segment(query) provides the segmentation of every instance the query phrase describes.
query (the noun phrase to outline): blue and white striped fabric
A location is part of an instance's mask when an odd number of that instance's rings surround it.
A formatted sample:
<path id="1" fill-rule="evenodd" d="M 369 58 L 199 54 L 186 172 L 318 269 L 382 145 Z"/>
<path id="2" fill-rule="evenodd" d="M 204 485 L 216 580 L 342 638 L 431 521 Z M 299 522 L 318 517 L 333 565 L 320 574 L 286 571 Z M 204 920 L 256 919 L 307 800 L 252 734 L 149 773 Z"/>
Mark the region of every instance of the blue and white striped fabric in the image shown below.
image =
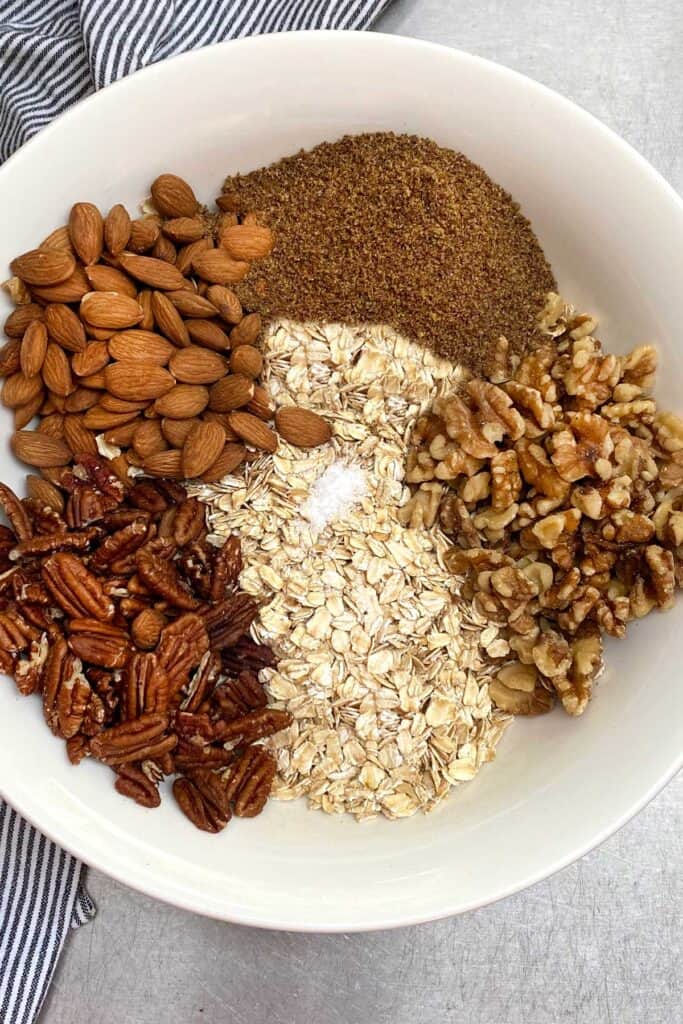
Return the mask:
<path id="1" fill-rule="evenodd" d="M 190 49 L 240 36 L 298 29 L 364 29 L 392 0 L 0 0 L 0 162 L 46 124 L 82 97 L 142 67 Z M 0 801 L 0 1024 L 27 1024 L 38 1015 L 68 930 L 91 919 L 96 910 L 82 883 L 82 863 L 55 846 Z"/>

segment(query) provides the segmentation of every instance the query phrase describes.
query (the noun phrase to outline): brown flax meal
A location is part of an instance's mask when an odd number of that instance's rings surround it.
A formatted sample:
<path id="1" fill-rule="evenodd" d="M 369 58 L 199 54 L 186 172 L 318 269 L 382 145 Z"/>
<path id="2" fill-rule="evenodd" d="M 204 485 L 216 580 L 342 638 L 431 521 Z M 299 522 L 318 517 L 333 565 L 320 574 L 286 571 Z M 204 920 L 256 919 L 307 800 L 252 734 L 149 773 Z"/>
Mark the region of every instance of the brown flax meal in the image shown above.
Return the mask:
<path id="1" fill-rule="evenodd" d="M 509 194 L 462 154 L 440 147 L 429 139 L 390 133 L 377 133 L 345 137 L 286 158 L 264 169 L 227 178 L 224 188 L 238 211 L 253 210 L 276 234 L 273 253 L 259 263 L 237 289 L 244 303 L 267 316 L 309 321 L 385 323 L 477 373 L 487 372 L 496 340 L 504 334 L 515 352 L 523 350 L 533 335 L 536 317 L 548 291 L 555 289 L 554 276 L 529 223 Z"/>

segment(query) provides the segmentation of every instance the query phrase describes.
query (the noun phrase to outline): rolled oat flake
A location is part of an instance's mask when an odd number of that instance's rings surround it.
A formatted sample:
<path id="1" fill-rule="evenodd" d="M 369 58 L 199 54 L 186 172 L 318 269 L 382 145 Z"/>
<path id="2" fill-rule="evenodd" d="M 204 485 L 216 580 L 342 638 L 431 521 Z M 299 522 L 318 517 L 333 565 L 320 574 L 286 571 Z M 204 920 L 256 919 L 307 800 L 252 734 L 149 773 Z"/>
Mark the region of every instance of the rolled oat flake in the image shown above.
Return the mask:
<path id="1" fill-rule="evenodd" d="M 237 289 L 245 304 L 267 316 L 306 321 L 386 324 L 479 374 L 490 371 L 498 338 L 505 335 L 513 352 L 523 352 L 535 338 L 536 318 L 556 280 L 533 231 L 514 199 L 463 154 L 441 147 L 429 139 L 389 133 L 354 135 L 290 156 L 268 167 L 226 179 L 224 204 L 240 211 L 252 211 L 275 232 L 275 246 L 270 256 L 257 264 Z"/>

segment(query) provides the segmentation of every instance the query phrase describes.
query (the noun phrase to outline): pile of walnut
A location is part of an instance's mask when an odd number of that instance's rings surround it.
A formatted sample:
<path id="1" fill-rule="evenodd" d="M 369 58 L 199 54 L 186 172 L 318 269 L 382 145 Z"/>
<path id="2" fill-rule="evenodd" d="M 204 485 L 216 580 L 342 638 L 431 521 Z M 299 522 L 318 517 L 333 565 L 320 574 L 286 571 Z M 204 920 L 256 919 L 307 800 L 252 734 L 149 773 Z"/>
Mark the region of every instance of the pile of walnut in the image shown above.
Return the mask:
<path id="1" fill-rule="evenodd" d="M 496 645 L 502 666 L 489 690 L 498 707 L 515 714 L 539 714 L 551 709 L 555 693 L 568 713 L 578 716 L 585 710 L 602 663 L 602 634 L 623 637 L 628 621 L 671 606 L 676 587 L 683 586 L 683 419 L 658 409 L 650 394 L 657 358 L 653 347 L 641 346 L 625 357 L 605 354 L 594 334 L 596 320 L 578 315 L 555 294 L 550 296 L 541 327 L 553 338 L 512 366 L 502 338 L 497 369 L 490 380 L 468 379 L 460 393 L 437 398 L 431 412 L 417 420 L 406 478 L 418 488 L 401 513 L 405 525 L 430 527 L 437 521 L 456 544 L 447 557 L 453 573 L 466 575 L 464 591 L 480 614 L 499 626 L 503 645 Z"/>
<path id="2" fill-rule="evenodd" d="M 21 500 L 5 485 L 0 485 L 0 501 L 12 528 L 0 527 L 0 669 L 13 676 L 21 693 L 41 695 L 46 722 L 54 734 L 66 740 L 68 757 L 75 765 L 89 755 L 114 769 L 116 790 L 149 808 L 160 804 L 158 785 L 164 775 L 177 775 L 172 790 L 183 812 L 200 829 L 218 833 L 234 813 L 245 818 L 260 813 L 268 797 L 275 772 L 274 758 L 255 742 L 289 725 L 289 714 L 270 708 L 257 676 L 261 668 L 274 664 L 271 650 L 247 638 L 258 605 L 235 586 L 241 569 L 240 543 L 234 536 L 219 549 L 206 542 L 205 508 L 173 480 L 143 480 L 126 490 L 104 460 L 85 454 L 62 476 L 58 487 L 43 479 L 33 497 Z"/>
<path id="3" fill-rule="evenodd" d="M 52 232 L 37 248 L 17 256 L 10 265 L 14 276 L 3 285 L 17 306 L 4 325 L 9 340 L 0 351 L 1 401 L 14 412 L 13 452 L 24 462 L 48 472 L 71 463 L 75 454 L 105 452 L 122 480 L 132 465 L 152 476 L 217 481 L 245 460 L 249 448 L 273 453 L 278 445 L 277 432 L 268 424 L 276 415 L 265 390 L 258 384 L 263 362 L 257 344 L 262 324 L 258 313 L 246 313 L 231 286 L 248 275 L 252 264 L 272 252 L 273 236 L 249 214 L 240 218 L 218 197 L 219 213 L 201 207 L 190 186 L 176 175 L 162 174 L 152 183 L 151 212 L 132 221 L 122 204 L 115 205 L 104 218 L 94 204 L 80 201 L 72 207 L 67 225 Z M 275 427 L 290 443 L 306 445 L 329 439 L 329 430 L 320 418 L 292 421 L 292 412 Z M 35 416 L 42 417 L 36 430 L 27 429 Z"/>

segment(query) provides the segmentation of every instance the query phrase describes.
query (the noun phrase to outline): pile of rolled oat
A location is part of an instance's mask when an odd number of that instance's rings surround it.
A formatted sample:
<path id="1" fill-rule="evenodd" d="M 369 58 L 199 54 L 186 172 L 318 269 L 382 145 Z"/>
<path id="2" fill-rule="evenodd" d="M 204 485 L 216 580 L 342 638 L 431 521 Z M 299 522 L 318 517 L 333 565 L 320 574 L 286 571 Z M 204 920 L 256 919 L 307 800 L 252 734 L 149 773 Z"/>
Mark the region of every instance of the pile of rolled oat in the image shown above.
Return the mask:
<path id="1" fill-rule="evenodd" d="M 440 530 L 403 528 L 401 508 L 410 494 L 404 479 L 406 439 L 424 403 L 459 380 L 458 369 L 384 327 L 305 326 L 282 324 L 273 328 L 263 342 L 268 390 L 277 405 L 309 407 L 323 414 L 334 430 L 330 443 L 306 452 L 282 443 L 277 453 L 248 465 L 244 478 L 231 478 L 197 492 L 211 505 L 210 522 L 217 539 L 239 530 L 246 564 L 240 580 L 242 588 L 263 602 L 252 634 L 271 645 L 280 662 L 265 672 L 268 692 L 277 705 L 293 714 L 293 724 L 272 741 L 280 769 L 273 793 L 283 799 L 307 795 L 311 806 L 364 818 L 382 813 L 393 819 L 434 807 L 457 783 L 471 779 L 483 762 L 490 761 L 510 717 L 492 706 L 488 691 L 489 652 L 505 654 L 495 629 L 458 597 L 458 585 L 443 563 L 448 544 Z M 319 532 L 311 522 L 311 493 L 330 466 L 359 468 L 365 476 L 365 495 Z"/>

